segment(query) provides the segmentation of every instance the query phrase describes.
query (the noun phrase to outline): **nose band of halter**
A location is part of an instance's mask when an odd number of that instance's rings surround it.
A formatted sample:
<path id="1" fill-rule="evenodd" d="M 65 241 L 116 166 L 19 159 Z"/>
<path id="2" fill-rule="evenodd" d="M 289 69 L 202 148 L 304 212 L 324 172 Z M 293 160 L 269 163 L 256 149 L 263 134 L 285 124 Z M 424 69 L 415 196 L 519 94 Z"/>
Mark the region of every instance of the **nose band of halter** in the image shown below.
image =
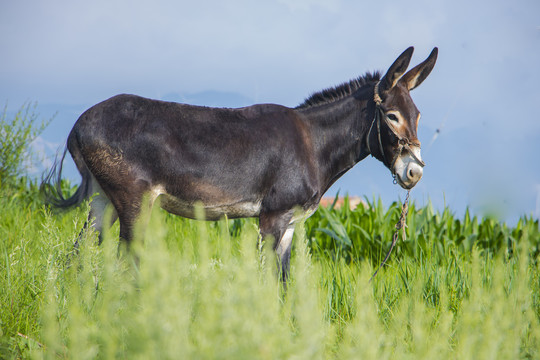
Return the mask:
<path id="1" fill-rule="evenodd" d="M 410 153 L 413 158 L 421 167 L 425 167 L 425 162 L 418 158 L 411 147 L 421 147 L 417 144 L 412 142 L 407 138 L 400 135 L 388 120 L 381 106 L 382 100 L 378 92 L 380 81 L 375 84 L 374 91 L 374 95 L 373 99 L 376 106 L 375 115 L 368 132 L 366 141 L 368 150 L 373 157 L 373 154 L 370 147 L 369 138 L 375 121 L 377 124 L 377 133 L 379 150 L 383 157 L 383 161 L 390 169 L 393 175 L 396 176 L 394 166 L 396 161 L 401 154 L 404 148 Z M 383 119 L 388 127 L 397 138 L 398 140 L 398 148 L 396 153 L 393 157 L 392 162 L 388 162 L 383 146 L 381 136 L 381 118 Z"/>

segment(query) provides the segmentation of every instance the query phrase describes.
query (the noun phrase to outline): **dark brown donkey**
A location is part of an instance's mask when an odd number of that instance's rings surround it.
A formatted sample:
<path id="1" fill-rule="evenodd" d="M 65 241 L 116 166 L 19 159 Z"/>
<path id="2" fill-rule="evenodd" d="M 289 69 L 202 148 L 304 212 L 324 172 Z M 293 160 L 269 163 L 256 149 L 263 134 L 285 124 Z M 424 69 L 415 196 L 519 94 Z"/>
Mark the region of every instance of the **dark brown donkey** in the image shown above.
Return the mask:
<path id="1" fill-rule="evenodd" d="M 270 236 L 280 261 L 283 279 L 287 277 L 294 223 L 306 218 L 316 210 L 323 194 L 340 176 L 370 154 L 385 164 L 403 188 L 410 189 L 421 179 L 423 169 L 417 132 L 420 114 L 408 93 L 420 84 L 433 69 L 437 56 L 436 47 L 425 61 L 406 73 L 413 51 L 411 46 L 399 56 L 382 78 L 380 73 L 368 74 L 341 85 L 315 94 L 295 109 L 269 103 L 235 109 L 211 108 L 152 100 L 132 95 L 118 95 L 96 105 L 84 112 L 76 122 L 67 139 L 67 147 L 82 177 L 82 182 L 73 196 L 64 198 L 60 189 L 61 165 L 67 151 L 41 186 L 52 205 L 64 208 L 77 205 L 94 194 L 88 223 L 100 231 L 104 228 L 104 210 L 110 203 L 114 207 L 113 221 L 120 220 L 120 236 L 128 245 L 133 237 L 133 230 L 145 197 L 152 203 L 159 197 L 161 207 L 174 214 L 194 218 L 194 205 L 201 202 L 207 219 L 214 220 L 226 215 L 230 218 L 258 217 L 262 237 Z M 55 186 L 49 184 L 52 177 L 57 177 Z M 300 217 L 295 209 L 302 209 Z"/>

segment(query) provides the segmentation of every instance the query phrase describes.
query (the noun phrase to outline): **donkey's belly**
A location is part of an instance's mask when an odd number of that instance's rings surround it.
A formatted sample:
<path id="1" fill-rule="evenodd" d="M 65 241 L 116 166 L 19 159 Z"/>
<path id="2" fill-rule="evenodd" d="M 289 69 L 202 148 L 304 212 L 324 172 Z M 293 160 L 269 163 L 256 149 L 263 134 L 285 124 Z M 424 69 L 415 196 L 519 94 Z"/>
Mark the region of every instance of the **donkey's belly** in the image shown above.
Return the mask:
<path id="1" fill-rule="evenodd" d="M 221 201 L 217 200 L 212 202 L 208 201 L 202 202 L 189 202 L 168 194 L 161 194 L 160 199 L 160 206 L 167 211 L 174 214 L 194 219 L 197 218 L 196 210 L 198 206 L 204 211 L 204 218 L 207 220 L 218 220 L 225 215 L 229 218 L 233 218 L 254 217 L 259 215 L 261 207 L 261 201 L 255 202 L 244 201 L 230 202 Z"/>

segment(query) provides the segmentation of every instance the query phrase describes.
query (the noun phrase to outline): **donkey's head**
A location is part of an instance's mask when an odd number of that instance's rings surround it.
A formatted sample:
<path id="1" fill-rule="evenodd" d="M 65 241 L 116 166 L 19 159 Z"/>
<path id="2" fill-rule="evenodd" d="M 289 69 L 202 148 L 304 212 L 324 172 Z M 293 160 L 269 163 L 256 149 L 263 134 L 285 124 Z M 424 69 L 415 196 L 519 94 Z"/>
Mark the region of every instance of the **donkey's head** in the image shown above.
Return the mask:
<path id="1" fill-rule="evenodd" d="M 420 85 L 430 73 L 435 65 L 438 51 L 435 47 L 428 58 L 405 74 L 413 53 L 414 47 L 410 47 L 401 54 L 374 88 L 374 116 L 367 137 L 367 145 L 370 152 L 390 169 L 398 183 L 405 189 L 409 189 L 415 186 L 422 176 L 424 163 L 421 158 L 420 149 L 420 143 L 417 136 L 417 129 L 420 117 L 420 113 L 410 95 L 410 91 Z"/>

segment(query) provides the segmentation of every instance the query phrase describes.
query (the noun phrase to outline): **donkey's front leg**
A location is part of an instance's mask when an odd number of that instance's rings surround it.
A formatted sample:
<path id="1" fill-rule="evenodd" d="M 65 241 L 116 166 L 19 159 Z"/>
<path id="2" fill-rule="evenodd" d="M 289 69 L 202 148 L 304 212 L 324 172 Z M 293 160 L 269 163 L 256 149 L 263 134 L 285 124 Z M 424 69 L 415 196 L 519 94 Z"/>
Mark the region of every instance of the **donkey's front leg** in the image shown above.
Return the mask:
<path id="1" fill-rule="evenodd" d="M 293 235 L 294 231 L 294 225 L 291 221 L 293 217 L 293 210 L 282 212 L 261 212 L 259 219 L 259 224 L 261 235 L 265 241 L 270 235 L 273 242 L 273 247 L 278 257 L 278 264 L 280 268 L 281 280 L 285 283 L 288 277 L 290 265 L 290 259 Z"/>

